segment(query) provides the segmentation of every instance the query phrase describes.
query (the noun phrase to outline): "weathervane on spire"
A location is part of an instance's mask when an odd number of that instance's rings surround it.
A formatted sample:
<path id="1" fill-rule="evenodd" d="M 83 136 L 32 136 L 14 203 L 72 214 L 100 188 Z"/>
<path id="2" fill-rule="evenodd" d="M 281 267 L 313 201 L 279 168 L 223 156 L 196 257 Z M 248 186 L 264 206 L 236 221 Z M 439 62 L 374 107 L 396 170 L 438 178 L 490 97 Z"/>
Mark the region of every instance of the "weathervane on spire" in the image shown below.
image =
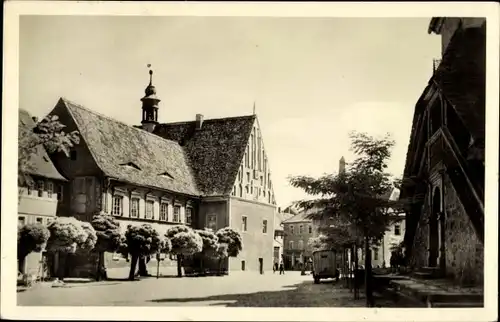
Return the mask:
<path id="1" fill-rule="evenodd" d="M 149 85 L 152 85 L 152 78 L 153 72 L 151 68 L 151 64 L 148 63 L 147 66 L 149 69 L 150 81 Z"/>

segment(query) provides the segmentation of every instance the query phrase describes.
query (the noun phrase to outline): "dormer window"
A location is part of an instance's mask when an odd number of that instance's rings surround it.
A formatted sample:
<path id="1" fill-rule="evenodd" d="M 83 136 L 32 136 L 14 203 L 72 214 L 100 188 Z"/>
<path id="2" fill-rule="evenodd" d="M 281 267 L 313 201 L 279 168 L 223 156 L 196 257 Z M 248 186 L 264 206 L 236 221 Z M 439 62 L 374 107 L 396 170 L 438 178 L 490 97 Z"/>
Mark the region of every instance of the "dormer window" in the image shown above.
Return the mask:
<path id="1" fill-rule="evenodd" d="M 172 175 L 165 171 L 165 172 L 160 173 L 159 176 L 165 177 L 170 179 L 174 179 L 174 177 Z"/>
<path id="2" fill-rule="evenodd" d="M 139 166 L 132 162 L 128 162 L 126 163 L 120 164 L 120 166 L 122 166 L 135 169 L 137 170 L 141 170 Z"/>

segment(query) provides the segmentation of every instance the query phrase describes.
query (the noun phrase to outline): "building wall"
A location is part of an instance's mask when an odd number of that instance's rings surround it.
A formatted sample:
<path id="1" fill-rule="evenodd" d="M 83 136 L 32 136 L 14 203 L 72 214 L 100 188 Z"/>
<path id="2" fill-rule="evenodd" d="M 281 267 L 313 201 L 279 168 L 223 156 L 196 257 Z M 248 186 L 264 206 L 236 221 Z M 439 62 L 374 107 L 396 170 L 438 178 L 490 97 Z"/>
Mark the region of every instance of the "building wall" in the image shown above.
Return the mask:
<path id="1" fill-rule="evenodd" d="M 483 282 L 484 267 L 483 266 L 484 260 L 483 255 L 484 251 L 483 246 L 477 237 L 469 218 L 462 205 L 449 178 L 445 175 L 442 185 L 438 185 L 444 195 L 445 226 L 444 224 L 446 275 L 460 284 L 472 284 L 481 285 Z M 415 236 L 412 254 L 410 260 L 410 264 L 415 268 L 424 267 L 428 266 L 429 228 L 427 222 L 430 212 L 429 201 L 430 195 L 427 194 Z"/>
<path id="2" fill-rule="evenodd" d="M 95 191 L 99 191 L 99 187 L 103 186 L 101 195 L 96 200 L 96 206 L 95 210 L 103 210 L 109 214 L 114 214 L 117 219 L 132 223 L 133 222 L 138 224 L 149 223 L 156 227 L 165 227 L 180 224 L 184 224 L 196 226 L 198 218 L 198 207 L 199 201 L 193 198 L 165 192 L 157 190 L 153 190 L 129 184 L 123 184 L 115 181 L 108 186 L 99 184 L 99 181 L 95 181 Z M 122 214 L 117 214 L 113 213 L 113 196 L 122 198 Z M 132 216 L 131 207 L 132 199 L 139 199 L 139 209 L 137 218 Z M 153 209 L 152 216 L 147 217 L 146 212 L 146 203 L 149 201 L 153 202 Z M 167 213 L 165 218 L 160 217 L 162 204 L 166 205 Z M 178 220 L 174 221 L 174 207 L 179 207 L 179 213 Z M 186 211 L 188 207 L 191 211 L 191 222 L 187 222 Z M 88 189 L 89 193 L 94 190 Z"/>
<path id="3" fill-rule="evenodd" d="M 461 26 L 461 28 L 476 28 L 481 26 L 485 22 L 485 18 L 445 18 L 441 31 L 442 43 L 442 53 L 444 53 L 446 49 L 449 44 L 452 37 L 456 30 Z"/>
<path id="4" fill-rule="evenodd" d="M 38 189 L 35 187 L 29 191 L 27 187 L 19 187 L 18 222 L 20 224 L 34 223 L 39 222 L 45 225 L 57 215 L 57 211 L 59 204 L 57 192 L 57 188 L 62 186 L 62 183 L 52 180 L 41 178 L 34 178 L 36 182 L 43 181 L 43 189 Z M 54 187 L 52 194 L 49 197 L 49 192 L 47 188 L 50 183 Z"/>
<path id="5" fill-rule="evenodd" d="M 58 213 L 58 210 L 61 204 L 57 196 L 64 198 L 64 194 L 58 194 L 59 189 L 64 187 L 64 183 L 57 180 L 53 180 L 39 177 L 33 177 L 35 184 L 30 190 L 28 187 L 18 187 L 19 196 L 18 211 L 18 226 L 29 224 L 39 223 L 46 225 L 55 219 Z M 26 274 L 39 276 L 42 275 L 42 253 L 36 253 L 34 252 L 25 257 L 24 270 Z M 36 184 L 41 181 L 43 182 L 43 188 Z M 52 193 L 49 192 L 49 185 L 52 185 Z"/>
<path id="6" fill-rule="evenodd" d="M 224 199 L 215 200 L 211 201 L 206 199 L 202 199 L 200 206 L 199 217 L 199 221 L 200 227 L 207 228 L 211 228 L 215 232 L 221 228 L 226 227 L 230 225 L 229 221 L 228 208 L 228 201 Z"/>
<path id="7" fill-rule="evenodd" d="M 229 269 L 233 271 L 242 270 L 242 262 L 244 260 L 245 270 L 254 271 L 259 271 L 259 258 L 263 258 L 263 266 L 264 270 L 271 270 L 273 262 L 274 240 L 274 221 L 275 207 L 272 205 L 262 204 L 234 197 L 230 199 L 230 227 L 241 232 L 243 240 L 243 249 L 240 255 L 236 258 L 230 258 L 229 265 Z M 247 219 L 247 228 L 244 232 L 242 221 L 244 215 Z M 263 233 L 263 221 L 267 219 L 267 232 Z"/>
<path id="8" fill-rule="evenodd" d="M 379 260 L 375 260 L 375 258 L 373 255 L 374 263 L 374 268 L 378 265 L 381 267 L 389 267 L 390 265 L 391 251 L 391 247 L 396 244 L 400 244 L 403 240 L 406 229 L 406 220 L 402 219 L 390 225 L 388 230 L 385 234 L 382 242 L 379 248 Z M 399 235 L 396 234 L 396 226 L 399 226 Z"/>
<path id="9" fill-rule="evenodd" d="M 443 55 L 454 33 L 457 29 L 459 27 L 461 18 L 445 18 L 441 31 L 441 35 L 442 53 Z"/>
<path id="10" fill-rule="evenodd" d="M 451 277 L 460 283 L 482 285 L 484 270 L 483 264 L 484 260 L 483 256 L 484 252 L 483 246 L 477 237 L 469 218 L 462 205 L 449 179 L 445 177 L 444 188 L 445 193 L 444 200 L 446 214 L 445 235 L 446 251 L 445 255 L 446 263 L 446 273 Z"/>
<path id="11" fill-rule="evenodd" d="M 309 245 L 309 239 L 315 237 L 317 234 L 317 228 L 313 226 L 313 222 L 310 220 L 300 222 L 284 223 L 284 229 L 285 231 L 283 248 L 284 246 L 284 253 L 287 258 L 289 268 L 295 267 L 301 260 L 301 256 L 308 257 L 312 256 L 312 250 Z M 302 225 L 302 234 L 299 230 Z M 300 242 L 302 242 L 302 247 L 300 246 Z M 291 231 L 293 226 L 293 232 Z"/>

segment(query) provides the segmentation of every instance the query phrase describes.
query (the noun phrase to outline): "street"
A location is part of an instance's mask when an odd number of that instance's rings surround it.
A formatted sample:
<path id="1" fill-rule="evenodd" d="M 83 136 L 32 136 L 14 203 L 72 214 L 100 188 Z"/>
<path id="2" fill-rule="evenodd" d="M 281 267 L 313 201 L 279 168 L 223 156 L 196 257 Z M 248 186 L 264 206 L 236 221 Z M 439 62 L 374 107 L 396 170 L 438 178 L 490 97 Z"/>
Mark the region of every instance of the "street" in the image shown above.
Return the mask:
<path id="1" fill-rule="evenodd" d="M 48 285 L 40 285 L 26 291 L 17 293 L 18 305 L 35 306 L 215 306 L 238 307 L 363 307 L 365 303 L 363 299 L 354 301 L 352 293 L 340 286 L 336 285 L 329 280 L 319 284 L 314 284 L 311 275 L 300 276 L 300 272 L 293 271 L 281 276 L 277 273 L 267 272 L 263 275 L 253 272 L 231 272 L 229 276 L 219 277 L 188 277 L 178 278 L 174 276 L 150 277 L 137 281 L 114 280 L 102 282 L 74 283 L 67 283 L 65 288 L 53 288 Z"/>

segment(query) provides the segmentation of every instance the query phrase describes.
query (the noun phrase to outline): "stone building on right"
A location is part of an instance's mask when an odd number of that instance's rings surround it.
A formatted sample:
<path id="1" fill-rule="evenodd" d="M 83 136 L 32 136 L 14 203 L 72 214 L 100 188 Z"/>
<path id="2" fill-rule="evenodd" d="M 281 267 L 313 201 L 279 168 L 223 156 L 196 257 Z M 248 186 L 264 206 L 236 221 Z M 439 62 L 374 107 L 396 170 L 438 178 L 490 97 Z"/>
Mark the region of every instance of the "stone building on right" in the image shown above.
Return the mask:
<path id="1" fill-rule="evenodd" d="M 445 277 L 461 285 L 483 285 L 484 209 L 485 101 L 486 20 L 479 18 L 432 18 L 428 32 L 440 35 L 442 40 L 442 58 L 435 62 L 433 74 L 415 107 L 410 140 L 406 160 L 403 183 L 400 198 L 410 201 L 406 217 L 406 230 L 404 239 L 408 263 L 411 268 L 423 277 Z"/>

